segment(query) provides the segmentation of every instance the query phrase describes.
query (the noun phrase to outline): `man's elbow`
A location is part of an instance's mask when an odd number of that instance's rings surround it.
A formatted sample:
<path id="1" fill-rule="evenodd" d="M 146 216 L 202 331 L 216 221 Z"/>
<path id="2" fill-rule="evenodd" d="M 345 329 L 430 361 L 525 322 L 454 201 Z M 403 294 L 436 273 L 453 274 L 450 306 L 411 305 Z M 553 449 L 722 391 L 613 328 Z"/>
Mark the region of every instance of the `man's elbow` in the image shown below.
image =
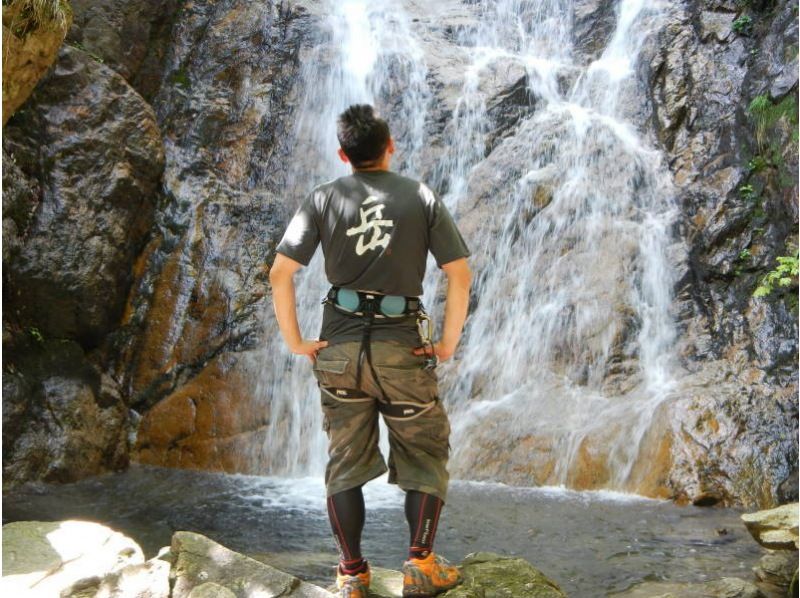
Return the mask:
<path id="1" fill-rule="evenodd" d="M 463 276 L 462 284 L 464 288 L 469 289 L 471 285 L 472 281 L 472 272 L 468 265 L 467 267 L 466 265 Z"/>
<path id="2" fill-rule="evenodd" d="M 472 279 L 472 272 L 467 262 L 466 258 L 462 258 L 443 266 L 443 269 L 448 279 L 448 283 L 453 285 L 458 288 L 467 289 L 470 287 Z"/>
<path id="3" fill-rule="evenodd" d="M 293 273 L 290 268 L 287 268 L 284 260 L 279 257 L 272 264 L 269 271 L 269 280 L 271 285 L 275 286 L 285 282 L 291 278 Z"/>
<path id="4" fill-rule="evenodd" d="M 274 262 L 270 267 L 268 276 L 270 284 L 273 286 L 280 280 L 280 272 L 279 268 L 276 268 Z"/>
<path id="5" fill-rule="evenodd" d="M 269 280 L 272 285 L 283 283 L 291 280 L 295 272 L 302 267 L 302 264 L 280 253 L 278 253 L 269 271 Z"/>

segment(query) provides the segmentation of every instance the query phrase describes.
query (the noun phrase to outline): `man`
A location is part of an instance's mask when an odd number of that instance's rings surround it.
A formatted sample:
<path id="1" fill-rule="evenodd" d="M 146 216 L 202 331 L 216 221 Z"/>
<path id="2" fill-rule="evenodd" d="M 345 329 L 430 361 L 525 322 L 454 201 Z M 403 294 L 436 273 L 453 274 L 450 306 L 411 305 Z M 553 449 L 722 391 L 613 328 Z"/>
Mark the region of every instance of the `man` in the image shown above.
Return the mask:
<path id="1" fill-rule="evenodd" d="M 406 493 L 405 510 L 410 532 L 409 555 L 403 566 L 404 580 L 403 596 L 432 596 L 459 584 L 460 572 L 432 551 L 433 543 L 448 484 L 449 422 L 438 396 L 435 364 L 453 356 L 466 318 L 471 275 L 466 258 L 470 253 L 445 206 L 426 185 L 388 170 L 395 147 L 387 125 L 368 105 L 353 105 L 338 117 L 339 158 L 352 165 L 352 174 L 317 186 L 302 203 L 287 228 L 270 271 L 275 313 L 283 337 L 293 353 L 307 356 L 314 364 L 314 373 L 320 387 L 325 430 L 329 439 L 329 460 L 325 474 L 328 512 L 340 557 L 336 583 L 343 598 L 366 598 L 370 579 L 369 566 L 359 550 L 364 518 L 363 484 L 388 471 L 378 447 L 378 412 L 382 414 L 389 430 L 389 482 L 398 484 Z M 320 340 L 303 340 L 297 321 L 293 275 L 302 266 L 308 264 L 320 242 L 324 253 L 326 276 L 333 287 L 326 298 Z M 419 299 L 429 250 L 448 278 L 443 335 L 434 345 L 424 331 L 426 318 Z"/>

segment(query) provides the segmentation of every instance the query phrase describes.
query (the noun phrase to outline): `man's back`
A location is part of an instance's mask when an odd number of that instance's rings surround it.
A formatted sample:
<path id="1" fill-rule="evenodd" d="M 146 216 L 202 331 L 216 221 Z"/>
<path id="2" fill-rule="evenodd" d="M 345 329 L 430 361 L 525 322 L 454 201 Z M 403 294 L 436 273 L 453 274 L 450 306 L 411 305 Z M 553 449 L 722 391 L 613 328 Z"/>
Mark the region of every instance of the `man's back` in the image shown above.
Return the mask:
<path id="1" fill-rule="evenodd" d="M 355 172 L 318 186 L 308 196 L 296 213 L 277 251 L 307 265 L 318 243 L 322 245 L 327 279 L 333 286 L 393 295 L 421 296 L 428 250 L 432 252 L 439 265 L 470 254 L 447 209 L 427 186 L 413 179 L 385 170 Z M 359 339 L 361 334 L 359 322 L 325 305 L 321 338 L 335 342 Z M 413 344 L 418 342 L 414 319 L 375 322 L 374 338 L 399 340 Z"/>

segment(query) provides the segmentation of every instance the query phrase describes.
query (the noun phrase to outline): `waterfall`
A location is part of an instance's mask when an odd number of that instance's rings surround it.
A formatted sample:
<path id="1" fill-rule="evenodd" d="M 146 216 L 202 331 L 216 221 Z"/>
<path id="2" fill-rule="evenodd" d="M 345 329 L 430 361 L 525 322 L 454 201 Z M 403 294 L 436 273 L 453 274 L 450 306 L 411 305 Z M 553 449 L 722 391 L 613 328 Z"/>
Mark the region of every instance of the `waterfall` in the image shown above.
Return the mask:
<path id="1" fill-rule="evenodd" d="M 370 103 L 392 123 L 399 160 L 393 167 L 412 176 L 416 175 L 424 140 L 424 128 L 430 95 L 426 82 L 426 69 L 422 51 L 414 42 L 406 15 L 390 0 L 331 0 L 326 7 L 326 28 L 304 63 L 300 86 L 303 92 L 297 111 L 295 151 L 289 160 L 291 167 L 287 195 L 298 203 L 315 185 L 350 172 L 350 168 L 337 158 L 336 117 L 352 103 Z M 318 390 L 308 362 L 288 353 L 271 314 L 267 314 L 269 336 L 263 352 L 264 367 L 260 377 L 258 391 L 270 413 L 269 429 L 260 459 L 262 469 L 276 475 L 320 474 L 326 462 L 326 439 L 323 432 Z M 325 278 L 321 250 L 296 277 L 299 324 L 306 337 L 316 337 L 321 323 L 321 300 L 329 286 Z"/>
<path id="2" fill-rule="evenodd" d="M 675 210 L 670 175 L 660 153 L 649 143 L 639 107 L 643 91 L 634 71 L 643 43 L 662 23 L 663 3 L 641 0 L 620 0 L 616 7 L 616 27 L 601 55 L 586 65 L 572 45 L 572 0 L 501 0 L 468 5 L 473 19 L 453 36 L 463 61 L 463 80 L 433 165 L 426 150 L 426 132 L 434 97 L 426 83 L 429 74 L 411 2 L 350 0 L 330 3 L 325 32 L 304 66 L 304 94 L 298 112 L 296 161 L 304 166 L 291 189 L 297 202 L 315 184 L 348 171 L 335 161 L 335 115 L 355 100 L 374 103 L 387 115 L 400 144 L 394 169 L 410 176 L 426 176 L 455 214 L 473 251 L 473 306 L 456 361 L 441 366 L 442 392 L 453 423 L 452 469 L 457 477 L 501 480 L 530 485 L 557 484 L 625 489 L 642 439 L 658 406 L 672 389 L 672 347 L 675 335 L 669 311 L 674 277 L 666 257 Z M 320 473 L 326 460 L 317 391 L 307 364 L 286 354 L 273 322 L 261 387 L 271 412 L 270 434 L 264 452 L 270 474 Z M 522 72 L 534 106 L 486 156 L 486 137 L 492 127 L 485 78 L 500 63 Z M 326 287 L 319 254 L 297 285 L 302 331 L 313 336 L 319 328 L 320 300 Z M 441 274 L 429 261 L 425 301 L 441 321 Z M 579 479 L 580 457 L 590 453 L 604 473 L 590 484 Z"/>
<path id="3" fill-rule="evenodd" d="M 626 116 L 623 99 L 639 92 L 633 68 L 643 42 L 658 24 L 661 6 L 641 0 L 624 0 L 617 5 L 617 28 L 601 56 L 584 68 L 572 57 L 569 31 L 557 24 L 569 23 L 570 2 L 501 2 L 487 10 L 473 44 L 475 65 L 484 61 L 488 42 L 494 55 L 512 56 L 524 66 L 537 110 L 487 158 L 466 173 L 467 181 L 451 187 L 468 191 L 452 203 L 472 200 L 469 210 L 500 215 L 482 219 L 469 238 L 473 247 L 488 248 L 475 288 L 477 307 L 470 315 L 461 360 L 448 379 L 447 391 L 454 428 L 454 466 L 459 476 L 492 477 L 532 484 L 588 485 L 574 475 L 580 450 L 590 450 L 594 456 L 593 468 L 606 471 L 593 484 L 624 489 L 654 411 L 671 389 L 670 352 L 674 333 L 668 311 L 673 281 L 666 258 L 669 226 L 675 215 L 669 173 L 659 153 L 651 148 Z M 562 80 L 571 76 L 575 82 L 562 92 Z"/>

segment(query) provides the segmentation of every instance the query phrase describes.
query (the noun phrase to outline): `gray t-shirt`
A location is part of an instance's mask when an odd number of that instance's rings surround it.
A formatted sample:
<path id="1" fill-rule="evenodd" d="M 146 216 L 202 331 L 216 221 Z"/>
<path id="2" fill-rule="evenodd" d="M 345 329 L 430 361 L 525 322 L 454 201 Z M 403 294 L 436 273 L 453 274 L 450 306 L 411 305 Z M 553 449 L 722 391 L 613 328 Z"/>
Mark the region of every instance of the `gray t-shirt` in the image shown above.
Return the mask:
<path id="1" fill-rule="evenodd" d="M 372 291 L 392 295 L 421 296 L 428 250 L 432 253 L 438 266 L 462 257 L 468 257 L 470 253 L 448 210 L 431 189 L 418 181 L 387 171 L 359 171 L 315 187 L 299 206 L 276 250 L 305 266 L 309 263 L 318 245 L 322 245 L 326 275 L 332 285 L 350 289 Z M 326 304 L 320 338 L 332 343 L 360 339 L 362 335 L 362 319 L 344 315 Z M 375 320 L 372 338 L 379 340 L 399 340 L 415 346 L 420 344 L 413 317 L 394 320 Z"/>

